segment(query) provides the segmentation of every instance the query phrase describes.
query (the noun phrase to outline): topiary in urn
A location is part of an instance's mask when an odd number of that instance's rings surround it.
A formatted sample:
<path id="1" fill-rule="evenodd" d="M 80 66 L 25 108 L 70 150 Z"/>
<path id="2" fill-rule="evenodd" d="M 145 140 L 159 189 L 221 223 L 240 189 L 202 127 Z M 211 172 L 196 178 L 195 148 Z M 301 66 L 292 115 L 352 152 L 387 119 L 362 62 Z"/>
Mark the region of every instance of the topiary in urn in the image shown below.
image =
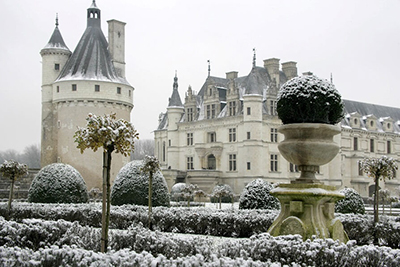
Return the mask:
<path id="1" fill-rule="evenodd" d="M 302 175 L 294 182 L 305 183 L 320 183 L 315 177 L 315 173 L 321 165 L 328 163 L 335 157 L 339 150 L 338 144 L 333 140 L 333 136 L 340 133 L 340 128 L 336 125 L 343 117 L 343 103 L 340 95 L 332 83 L 312 75 L 306 75 L 293 78 L 284 84 L 281 88 L 278 94 L 277 105 L 277 112 L 284 125 L 279 128 L 279 131 L 285 135 L 285 140 L 280 143 L 278 147 L 284 158 L 290 162 L 299 166 Z"/>

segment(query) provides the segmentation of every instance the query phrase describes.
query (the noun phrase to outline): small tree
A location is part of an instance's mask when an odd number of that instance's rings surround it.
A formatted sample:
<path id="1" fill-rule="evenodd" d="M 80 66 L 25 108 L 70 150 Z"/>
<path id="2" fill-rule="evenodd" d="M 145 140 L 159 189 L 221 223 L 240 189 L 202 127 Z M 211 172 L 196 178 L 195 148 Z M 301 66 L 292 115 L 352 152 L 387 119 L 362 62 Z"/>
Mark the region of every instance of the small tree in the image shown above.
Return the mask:
<path id="1" fill-rule="evenodd" d="M 361 168 L 369 176 L 373 178 L 375 183 L 374 206 L 374 223 L 379 222 L 379 214 L 378 216 L 379 208 L 379 180 L 382 179 L 383 181 L 394 178 L 395 173 L 398 168 L 396 163 L 394 159 L 386 156 L 382 156 L 381 158 L 367 158 L 362 161 Z"/>
<path id="2" fill-rule="evenodd" d="M 187 200 L 187 206 L 190 207 L 190 201 L 195 197 L 193 196 L 199 195 L 197 196 L 205 195 L 205 193 L 201 190 L 200 190 L 196 184 L 186 184 L 184 188 L 181 190 L 183 198 Z"/>
<path id="3" fill-rule="evenodd" d="M 159 167 L 159 162 L 156 157 L 152 156 L 145 156 L 144 162 L 144 166 L 142 167 L 142 171 L 146 173 L 149 173 L 149 182 L 148 201 L 148 209 L 149 225 L 149 229 L 153 228 L 152 227 L 151 219 L 152 213 L 152 192 L 153 174 L 159 170 L 160 166 Z"/>
<path id="4" fill-rule="evenodd" d="M 102 227 L 101 252 L 106 252 L 108 243 L 108 234 L 110 211 L 110 170 L 111 166 L 112 152 L 120 153 L 125 156 L 128 156 L 134 148 L 134 140 L 138 138 L 138 133 L 134 128 L 133 124 L 125 120 L 116 118 L 116 114 L 114 113 L 104 116 L 104 117 L 91 114 L 86 118 L 87 124 L 85 128 L 80 128 L 79 126 L 74 136 L 77 146 L 83 154 L 85 149 L 91 149 L 95 152 L 99 148 L 103 147 L 103 190 L 102 213 Z"/>
<path id="5" fill-rule="evenodd" d="M 215 186 L 211 195 L 211 197 L 215 198 L 218 200 L 219 204 L 219 209 L 221 209 L 222 198 L 224 197 L 228 197 L 233 203 L 233 196 L 234 198 L 233 192 L 229 185 L 222 184 L 220 185 Z"/>
<path id="6" fill-rule="evenodd" d="M 11 161 L 4 161 L 4 163 L 0 165 L 0 173 L 5 177 L 10 179 L 11 180 L 11 184 L 9 197 L 8 206 L 8 212 L 9 214 L 11 210 L 11 206 L 13 195 L 14 186 L 15 180 L 22 176 L 27 174 L 28 173 L 28 169 L 27 165 L 19 163 L 13 160 L 9 160 Z"/>

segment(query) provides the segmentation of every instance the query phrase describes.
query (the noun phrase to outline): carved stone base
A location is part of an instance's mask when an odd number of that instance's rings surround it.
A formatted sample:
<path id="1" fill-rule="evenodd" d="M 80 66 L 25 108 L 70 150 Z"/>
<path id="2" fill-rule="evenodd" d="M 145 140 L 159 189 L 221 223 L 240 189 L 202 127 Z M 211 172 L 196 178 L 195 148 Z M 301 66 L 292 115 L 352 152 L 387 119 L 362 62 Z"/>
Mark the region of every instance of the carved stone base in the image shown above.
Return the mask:
<path id="1" fill-rule="evenodd" d="M 336 191 L 335 187 L 319 184 L 282 184 L 271 191 L 271 195 L 277 197 L 281 204 L 281 212 L 267 232 L 274 236 L 293 234 L 298 234 L 302 236 L 304 240 L 308 239 L 315 235 L 318 238 L 331 238 L 345 243 L 348 241 L 348 237 L 343 228 L 343 226 L 339 219 L 334 219 L 334 214 L 335 202 L 345 197 Z"/>

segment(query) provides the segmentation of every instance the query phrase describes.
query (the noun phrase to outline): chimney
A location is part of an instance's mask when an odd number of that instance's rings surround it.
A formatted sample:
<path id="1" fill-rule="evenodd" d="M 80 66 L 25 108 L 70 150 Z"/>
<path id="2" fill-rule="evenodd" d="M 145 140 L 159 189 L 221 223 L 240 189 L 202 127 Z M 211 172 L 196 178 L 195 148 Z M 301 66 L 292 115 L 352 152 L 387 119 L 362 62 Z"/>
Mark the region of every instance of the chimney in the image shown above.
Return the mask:
<path id="1" fill-rule="evenodd" d="M 278 89 L 280 87 L 279 74 L 279 63 L 280 59 L 275 58 L 272 58 L 264 60 L 264 68 L 266 68 L 269 74 L 272 81 L 276 80 L 276 85 Z"/>
<path id="2" fill-rule="evenodd" d="M 238 77 L 238 72 L 236 71 L 230 71 L 232 72 L 227 72 L 226 75 L 226 79 L 231 80 L 229 79 L 234 79 Z"/>
<path id="3" fill-rule="evenodd" d="M 109 50 L 112 62 L 116 71 L 118 76 L 125 78 L 125 27 L 126 23 L 120 21 L 114 20 L 108 20 L 108 34 Z"/>
<path id="4" fill-rule="evenodd" d="M 297 76 L 297 65 L 296 67 L 297 62 L 291 61 L 283 63 L 282 64 L 282 70 L 286 76 L 288 80 L 289 80 Z"/>

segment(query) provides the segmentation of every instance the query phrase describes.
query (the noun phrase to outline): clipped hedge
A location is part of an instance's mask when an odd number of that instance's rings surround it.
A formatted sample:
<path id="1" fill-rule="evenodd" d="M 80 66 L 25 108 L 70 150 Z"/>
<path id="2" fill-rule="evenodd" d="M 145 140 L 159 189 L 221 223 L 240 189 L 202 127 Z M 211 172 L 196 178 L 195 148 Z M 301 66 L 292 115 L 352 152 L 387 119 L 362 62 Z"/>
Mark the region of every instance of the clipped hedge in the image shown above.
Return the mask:
<path id="1" fill-rule="evenodd" d="M 75 168 L 67 164 L 59 163 L 53 163 L 42 168 L 34 178 L 28 192 L 28 202 L 45 203 L 83 203 L 88 202 L 89 197 L 86 184 L 81 175 Z"/>
<path id="2" fill-rule="evenodd" d="M 280 209 L 280 204 L 278 199 L 270 194 L 270 191 L 275 187 L 270 183 L 261 179 L 256 179 L 246 185 L 242 192 L 240 196 L 239 203 L 239 209 Z"/>
<path id="3" fill-rule="evenodd" d="M 340 189 L 340 193 L 344 194 L 345 198 L 340 200 L 335 203 L 335 212 L 344 213 L 346 213 L 365 214 L 365 207 L 364 202 L 360 194 L 355 190 L 351 188 L 345 188 L 341 190 Z"/>
<path id="4" fill-rule="evenodd" d="M 234 239 L 226 238 L 222 240 L 199 236 L 186 236 L 150 231 L 139 224 L 124 231 L 118 230 L 110 230 L 110 240 L 109 245 L 111 249 L 107 254 L 97 253 L 100 234 L 100 229 L 81 226 L 77 223 L 62 221 L 26 220 L 21 224 L 14 222 L 9 222 L 0 217 L 0 265 L 35 266 L 88 266 L 92 264 L 100 266 L 191 266 L 268 266 L 272 263 L 290 266 L 400 266 L 400 250 L 370 245 L 358 246 L 353 240 L 345 244 L 329 239 L 319 239 L 303 241 L 301 236 L 295 235 L 273 237 L 268 234 L 260 234 L 244 239 Z M 26 235 L 36 237 L 29 240 Z M 41 236 L 36 236 L 39 231 Z"/>
<path id="5" fill-rule="evenodd" d="M 142 171 L 141 168 L 145 166 L 143 161 L 133 161 L 126 164 L 118 173 L 113 185 L 111 192 L 111 205 L 118 205 L 131 204 L 142 205 L 148 205 L 149 179 L 149 174 Z M 161 206 L 169 206 L 170 200 L 167 184 L 164 177 L 160 171 L 153 174 L 152 193 L 152 207 Z"/>

